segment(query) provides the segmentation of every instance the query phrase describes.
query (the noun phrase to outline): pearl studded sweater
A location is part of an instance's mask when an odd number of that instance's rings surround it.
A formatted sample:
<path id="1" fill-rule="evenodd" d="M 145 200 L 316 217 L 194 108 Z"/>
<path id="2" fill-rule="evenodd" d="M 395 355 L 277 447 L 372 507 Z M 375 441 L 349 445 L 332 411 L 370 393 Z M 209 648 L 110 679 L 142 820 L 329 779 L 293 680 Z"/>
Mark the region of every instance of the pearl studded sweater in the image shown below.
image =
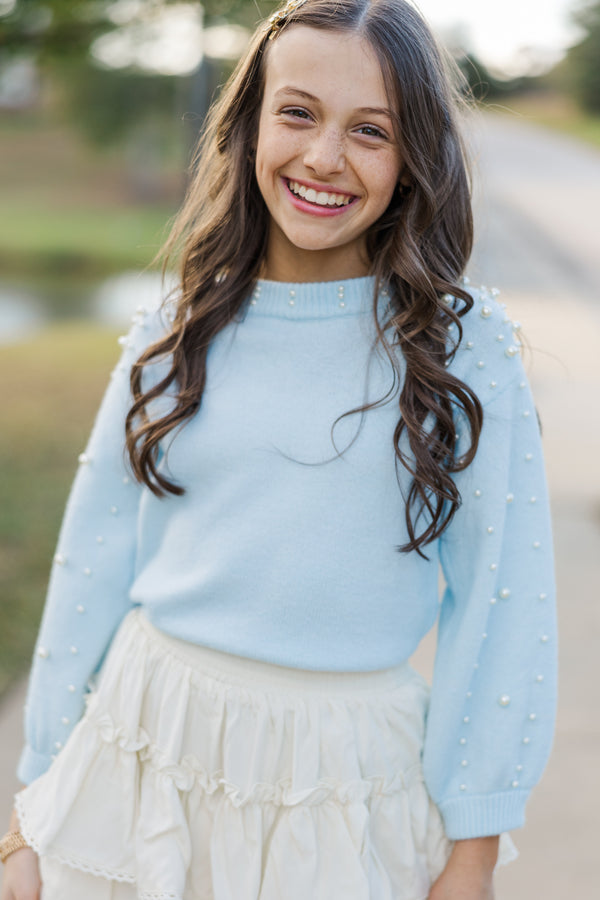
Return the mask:
<path id="1" fill-rule="evenodd" d="M 26 743 L 17 769 L 25 784 L 44 773 L 83 713 L 85 696 L 124 615 L 139 604 L 156 627 L 173 636 L 236 655 L 303 669 L 366 671 L 394 666 L 406 660 L 438 619 L 438 640 L 423 756 L 424 778 L 452 840 L 493 834 L 523 826 L 526 799 L 547 764 L 554 730 L 557 646 L 551 530 L 539 428 L 535 409 L 509 318 L 490 292 L 474 290 L 475 306 L 462 320 L 465 334 L 449 370 L 472 386 L 484 404 L 484 425 L 475 462 L 456 478 L 463 503 L 442 538 L 426 549 L 428 560 L 396 550 L 407 539 L 402 496 L 409 479 L 401 466 L 396 474 L 391 436 L 398 418 L 398 388 L 385 354 L 371 351 L 375 334 L 371 307 L 374 281 L 370 277 L 324 284 L 259 282 L 241 317 L 218 334 L 209 351 L 207 385 L 199 412 L 164 446 L 159 466 L 186 489 L 184 496 L 159 499 L 132 479 L 124 461 L 124 418 L 130 404 L 129 369 L 142 350 L 169 328 L 166 311 L 137 315 L 101 406 L 67 504 L 33 662 L 25 711 Z M 333 422 L 344 412 L 382 397 L 379 407 Z M 164 362 L 150 367 L 146 378 L 157 377 Z M 440 564 L 447 587 L 439 600 Z M 156 400 L 156 413 L 172 400 Z"/>

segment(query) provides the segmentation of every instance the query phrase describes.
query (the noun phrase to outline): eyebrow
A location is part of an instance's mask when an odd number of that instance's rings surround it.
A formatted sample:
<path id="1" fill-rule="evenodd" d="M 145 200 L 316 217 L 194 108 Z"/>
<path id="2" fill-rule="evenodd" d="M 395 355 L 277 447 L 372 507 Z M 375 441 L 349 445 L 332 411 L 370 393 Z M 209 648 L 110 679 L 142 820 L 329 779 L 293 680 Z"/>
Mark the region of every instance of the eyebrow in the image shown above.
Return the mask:
<path id="1" fill-rule="evenodd" d="M 291 86 L 287 86 L 276 91 L 274 96 L 282 95 L 295 95 L 303 97 L 306 99 L 320 104 L 321 102 L 318 97 L 315 96 L 304 90 Z M 388 108 L 372 107 L 363 107 L 355 109 L 355 111 L 362 114 L 377 115 L 383 115 L 391 119 L 393 118 L 391 110 Z"/>

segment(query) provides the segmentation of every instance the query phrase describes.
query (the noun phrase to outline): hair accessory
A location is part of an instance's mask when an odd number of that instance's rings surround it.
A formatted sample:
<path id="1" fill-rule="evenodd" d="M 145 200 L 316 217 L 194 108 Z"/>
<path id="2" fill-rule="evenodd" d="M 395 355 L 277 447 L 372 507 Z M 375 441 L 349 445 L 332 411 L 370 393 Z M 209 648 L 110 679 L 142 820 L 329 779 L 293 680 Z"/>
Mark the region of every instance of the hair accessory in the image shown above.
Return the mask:
<path id="1" fill-rule="evenodd" d="M 19 831 L 9 831 L 4 835 L 0 841 L 0 862 L 4 863 L 8 856 L 19 849 L 29 846 L 22 835 Z"/>
<path id="2" fill-rule="evenodd" d="M 271 26 L 271 30 L 269 36 L 269 40 L 273 40 L 277 35 L 283 23 L 289 15 L 307 2 L 307 0 L 288 0 L 285 6 L 281 8 L 269 17 L 269 21 Z"/>

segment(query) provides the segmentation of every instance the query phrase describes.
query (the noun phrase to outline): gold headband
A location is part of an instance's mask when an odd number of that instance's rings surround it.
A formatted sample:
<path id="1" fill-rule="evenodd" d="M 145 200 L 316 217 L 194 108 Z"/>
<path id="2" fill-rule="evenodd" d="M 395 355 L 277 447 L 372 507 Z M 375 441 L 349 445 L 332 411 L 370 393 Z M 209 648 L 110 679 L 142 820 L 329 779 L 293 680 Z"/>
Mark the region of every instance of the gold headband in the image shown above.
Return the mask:
<path id="1" fill-rule="evenodd" d="M 273 40 L 279 32 L 281 26 L 289 15 L 304 4 L 307 0 L 288 0 L 285 6 L 278 10 L 268 18 L 271 26 L 271 30 L 269 36 L 269 40 Z"/>

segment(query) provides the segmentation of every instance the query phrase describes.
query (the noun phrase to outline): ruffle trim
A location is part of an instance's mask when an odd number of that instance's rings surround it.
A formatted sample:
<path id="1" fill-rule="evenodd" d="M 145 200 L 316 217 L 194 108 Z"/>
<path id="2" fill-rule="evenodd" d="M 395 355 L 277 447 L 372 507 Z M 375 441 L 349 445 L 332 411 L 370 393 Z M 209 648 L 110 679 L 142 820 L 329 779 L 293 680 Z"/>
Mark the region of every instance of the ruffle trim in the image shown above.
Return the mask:
<path id="1" fill-rule="evenodd" d="M 117 725 L 107 713 L 97 717 L 89 712 L 86 721 L 97 729 L 98 735 L 105 743 L 118 745 L 125 752 L 137 753 L 139 758 L 155 773 L 170 779 L 178 791 L 189 792 L 197 785 L 209 796 L 221 789 L 236 808 L 251 803 L 265 804 L 269 803 L 281 806 L 306 805 L 316 805 L 332 800 L 344 804 L 365 801 L 373 795 L 390 796 L 424 782 L 422 765 L 416 764 L 403 772 L 399 771 L 391 780 L 380 776 L 373 776 L 353 781 L 337 781 L 333 779 L 322 779 L 306 790 L 294 790 L 291 778 L 282 779 L 274 783 L 256 783 L 245 790 L 225 779 L 223 769 L 210 774 L 195 756 L 187 755 L 178 761 L 173 760 L 148 734 L 143 728 L 139 727 L 135 736 L 129 734 L 122 724 Z"/>
<path id="2" fill-rule="evenodd" d="M 48 856 L 60 863 L 83 873 L 123 883 L 135 884 L 136 878 L 135 874 L 119 872 L 102 867 L 84 860 L 61 853 L 49 852 Z M 39 855 L 44 852 L 30 829 L 21 792 L 15 795 L 14 800 L 20 826 L 20 830 L 27 844 Z M 175 894 L 158 894 L 159 900 L 180 900 Z"/>

